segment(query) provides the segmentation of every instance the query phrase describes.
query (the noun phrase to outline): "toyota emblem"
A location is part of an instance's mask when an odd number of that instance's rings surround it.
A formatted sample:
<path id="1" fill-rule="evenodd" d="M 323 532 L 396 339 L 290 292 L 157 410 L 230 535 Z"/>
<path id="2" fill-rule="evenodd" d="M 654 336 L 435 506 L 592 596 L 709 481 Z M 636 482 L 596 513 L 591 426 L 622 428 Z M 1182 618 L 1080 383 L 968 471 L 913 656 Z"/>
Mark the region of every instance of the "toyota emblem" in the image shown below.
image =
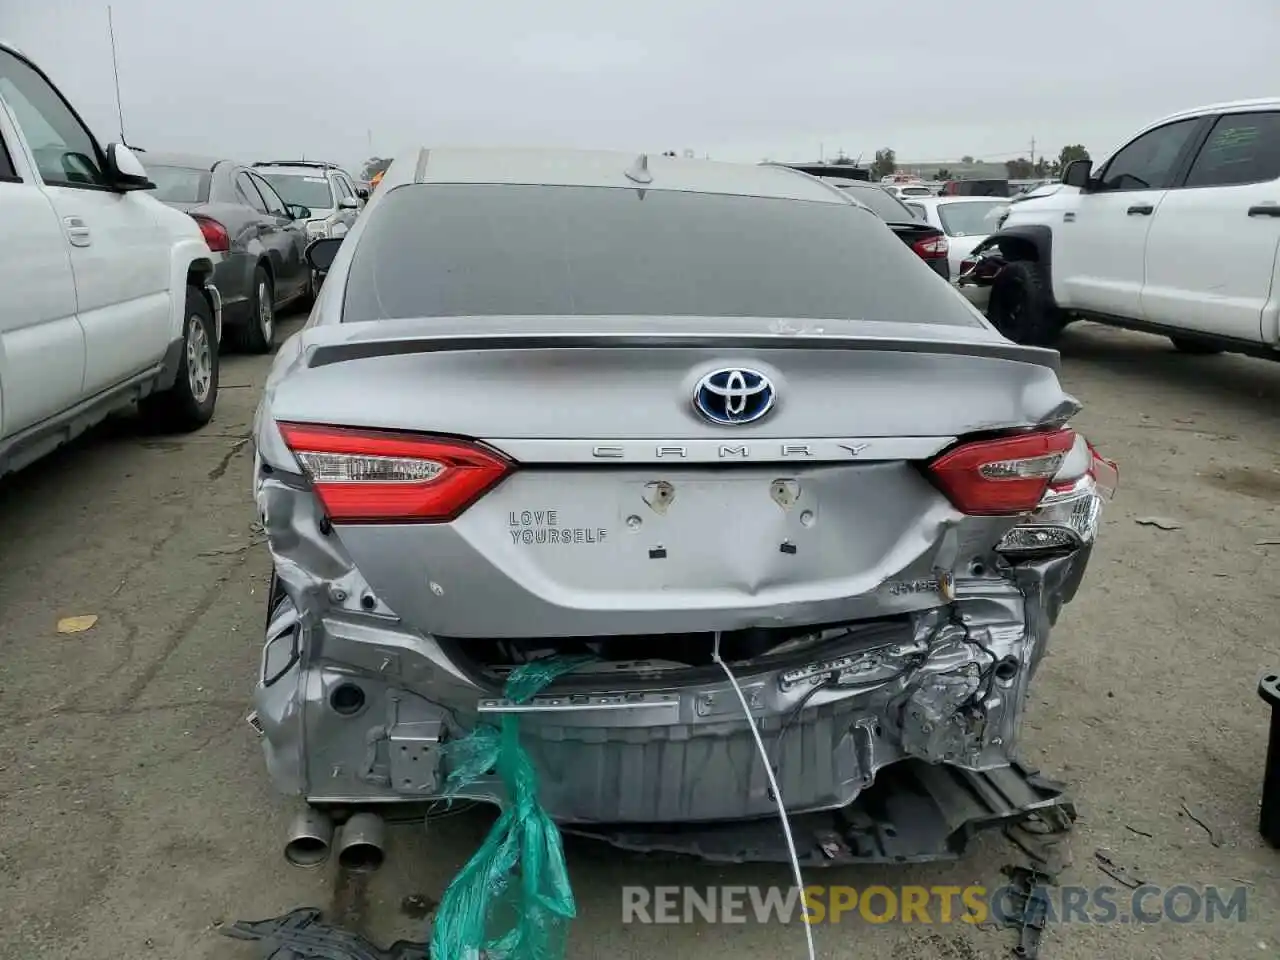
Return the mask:
<path id="1" fill-rule="evenodd" d="M 771 410 L 775 399 L 774 385 L 765 374 L 749 368 L 729 367 L 711 371 L 699 380 L 693 394 L 694 407 L 703 418 L 718 425 L 742 425 L 760 420 Z"/>

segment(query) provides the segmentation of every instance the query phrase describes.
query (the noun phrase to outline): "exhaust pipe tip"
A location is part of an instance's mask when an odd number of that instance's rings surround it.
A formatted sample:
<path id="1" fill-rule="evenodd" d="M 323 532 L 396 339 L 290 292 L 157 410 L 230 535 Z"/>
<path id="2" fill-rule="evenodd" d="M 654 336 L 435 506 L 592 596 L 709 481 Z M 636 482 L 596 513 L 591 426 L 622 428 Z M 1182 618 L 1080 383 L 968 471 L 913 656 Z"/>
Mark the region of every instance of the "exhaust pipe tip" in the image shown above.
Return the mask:
<path id="1" fill-rule="evenodd" d="M 380 868 L 385 859 L 385 847 L 384 843 L 385 829 L 382 817 L 375 813 L 361 812 L 352 815 L 342 827 L 340 841 L 338 845 L 338 866 L 353 872 L 371 872 Z"/>
<path id="2" fill-rule="evenodd" d="M 303 868 L 311 868 L 319 866 L 326 862 L 330 854 L 334 830 L 332 821 L 328 814 L 308 807 L 299 813 L 292 822 L 284 852 L 286 860 L 292 865 Z"/>

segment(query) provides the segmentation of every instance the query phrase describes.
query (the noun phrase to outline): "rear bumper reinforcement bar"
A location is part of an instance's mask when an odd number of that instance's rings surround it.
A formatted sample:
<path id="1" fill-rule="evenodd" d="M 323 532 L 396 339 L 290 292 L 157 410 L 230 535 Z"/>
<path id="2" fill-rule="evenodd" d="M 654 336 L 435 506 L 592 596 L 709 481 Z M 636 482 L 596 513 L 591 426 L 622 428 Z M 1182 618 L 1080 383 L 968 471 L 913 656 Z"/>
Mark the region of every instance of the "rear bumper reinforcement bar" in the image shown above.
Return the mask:
<path id="1" fill-rule="evenodd" d="M 1016 823 L 1034 816 L 1050 821 L 1075 821 L 1075 807 L 1065 796 L 1065 786 L 1017 764 L 977 773 L 945 765 L 933 765 L 909 759 L 882 770 L 873 785 L 847 807 L 833 811 L 794 815 L 790 824 L 802 867 L 832 866 L 856 863 L 899 863 L 954 859 L 962 854 L 973 835 L 982 830 Z M 726 823 L 642 825 L 562 824 L 562 833 L 601 840 L 624 850 L 692 855 L 711 862 L 790 862 L 785 842 L 776 818 Z"/>

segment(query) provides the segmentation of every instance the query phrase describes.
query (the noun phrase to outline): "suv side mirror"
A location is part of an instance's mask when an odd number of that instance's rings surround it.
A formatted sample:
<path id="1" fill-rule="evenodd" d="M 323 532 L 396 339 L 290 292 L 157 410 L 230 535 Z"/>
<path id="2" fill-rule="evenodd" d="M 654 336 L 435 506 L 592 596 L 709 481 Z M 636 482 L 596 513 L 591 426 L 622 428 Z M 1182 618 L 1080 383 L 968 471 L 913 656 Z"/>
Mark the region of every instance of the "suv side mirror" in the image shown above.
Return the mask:
<path id="1" fill-rule="evenodd" d="M 1091 181 L 1092 165 L 1090 159 L 1079 159 L 1071 161 L 1064 169 L 1061 180 L 1064 185 L 1076 187 L 1080 189 L 1087 189 Z"/>
<path id="2" fill-rule="evenodd" d="M 308 207 L 296 204 L 288 204 L 286 208 L 290 216 L 294 220 L 307 220 L 311 218 L 312 212 Z"/>
<path id="3" fill-rule="evenodd" d="M 319 238 L 311 242 L 306 249 L 305 256 L 312 269 L 322 276 L 327 273 L 336 257 L 342 242 L 342 238 Z"/>
<path id="4" fill-rule="evenodd" d="M 360 206 L 359 202 L 356 198 L 349 196 L 343 198 L 339 201 L 338 208 L 342 210 L 358 210 Z"/>
<path id="5" fill-rule="evenodd" d="M 111 143 L 105 150 L 106 174 L 113 188 L 121 192 L 156 189 L 156 185 L 150 179 L 143 165 L 128 147 L 120 143 Z"/>
<path id="6" fill-rule="evenodd" d="M 367 201 L 369 199 L 370 193 L 369 189 L 363 186 L 356 189 L 356 196 L 363 201 Z"/>

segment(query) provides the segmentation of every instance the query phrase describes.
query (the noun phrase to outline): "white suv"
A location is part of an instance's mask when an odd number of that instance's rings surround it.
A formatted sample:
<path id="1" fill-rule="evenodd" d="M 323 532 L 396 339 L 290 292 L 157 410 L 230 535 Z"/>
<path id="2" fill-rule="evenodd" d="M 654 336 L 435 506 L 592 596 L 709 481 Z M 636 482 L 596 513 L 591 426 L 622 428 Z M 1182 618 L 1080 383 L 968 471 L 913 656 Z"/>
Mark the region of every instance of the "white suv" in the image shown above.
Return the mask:
<path id="1" fill-rule="evenodd" d="M 153 186 L 135 155 L 120 143 L 101 148 L 74 110 L 37 66 L 10 46 L 0 43 L 0 292 L 0 474 L 21 468 L 120 408 L 138 402 L 143 413 L 175 429 L 194 429 L 210 421 L 217 399 L 220 301 L 210 282 L 215 260 L 194 220 L 147 195 Z"/>
<path id="2" fill-rule="evenodd" d="M 319 161 L 261 161 L 254 164 L 255 171 L 271 184 L 287 204 L 303 206 L 312 211 L 306 227 L 308 239 L 335 238 L 344 236 L 354 224 L 368 196 L 367 190 L 357 186 L 349 174 L 335 164 Z"/>
<path id="3" fill-rule="evenodd" d="M 1050 345 L 1069 320 L 1082 318 L 1169 336 L 1178 349 L 1196 353 L 1231 351 L 1280 360 L 1280 289 L 1277 254 L 1280 249 L 1280 98 L 1234 102 L 1185 111 L 1147 126 L 1094 170 L 1089 160 L 1075 161 L 1064 170 L 1062 188 L 1012 205 L 999 231 L 979 245 L 961 277 L 961 286 L 989 288 L 988 317 L 1008 338 L 1025 344 Z"/>

